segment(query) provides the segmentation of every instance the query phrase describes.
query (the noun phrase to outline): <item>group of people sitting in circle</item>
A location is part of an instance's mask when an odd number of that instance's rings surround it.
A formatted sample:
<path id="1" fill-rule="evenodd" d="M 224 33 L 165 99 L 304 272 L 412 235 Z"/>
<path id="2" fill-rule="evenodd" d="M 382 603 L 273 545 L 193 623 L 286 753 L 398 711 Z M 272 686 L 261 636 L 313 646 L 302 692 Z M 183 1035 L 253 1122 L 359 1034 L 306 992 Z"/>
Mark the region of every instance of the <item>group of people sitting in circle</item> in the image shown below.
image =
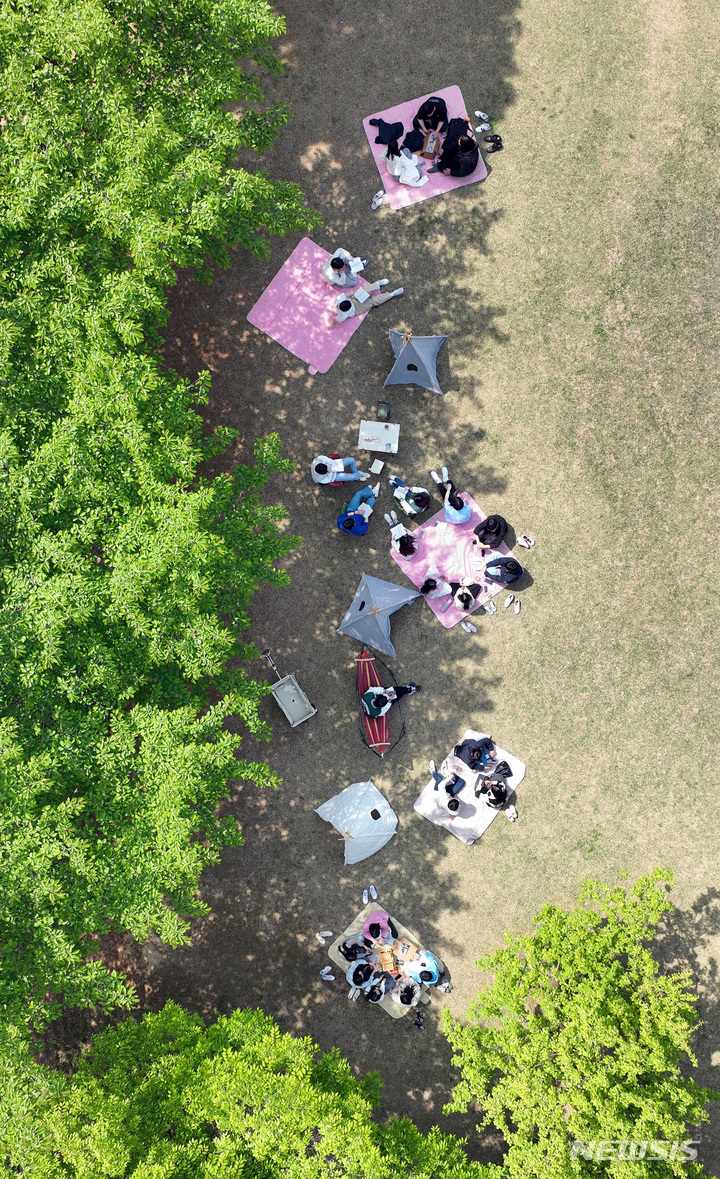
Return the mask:
<path id="1" fill-rule="evenodd" d="M 346 978 L 354 998 L 358 997 L 356 992 L 362 993 L 368 1002 L 379 1003 L 385 995 L 402 1007 L 413 1008 L 420 1002 L 423 985 L 445 992 L 451 991 L 452 987 L 436 957 L 424 947 L 417 945 L 407 938 L 401 938 L 389 914 L 383 910 L 375 910 L 369 914 L 359 935 L 347 939 L 338 946 L 339 956 L 347 963 Z"/>
<path id="2" fill-rule="evenodd" d="M 448 176 L 463 177 L 472 174 L 478 166 L 480 155 L 479 146 L 473 134 L 469 120 L 466 116 L 449 119 L 445 100 L 439 96 L 431 96 L 422 103 L 413 119 L 412 129 L 406 133 L 402 122 L 389 123 L 381 118 L 369 120 L 379 130 L 375 141 L 386 146 L 383 156 L 388 173 L 401 183 L 413 187 L 419 187 L 427 183 L 429 173 L 440 172 Z M 376 196 L 373 203 L 376 208 L 380 202 Z M 432 165 L 424 170 L 432 159 Z M 426 157 L 421 159 L 419 153 Z"/>
<path id="3" fill-rule="evenodd" d="M 493 737 L 484 737 L 477 739 L 469 738 L 458 744 L 443 762 L 438 773 L 434 760 L 428 764 L 437 790 L 451 816 L 459 811 L 460 804 L 458 796 L 467 784 L 467 767 L 475 774 L 474 795 L 490 808 L 496 810 L 504 810 L 509 821 L 515 821 L 517 814 L 515 807 L 506 805 L 512 792 L 507 780 L 512 776 L 512 770 L 506 760 L 499 760 Z"/>
<path id="4" fill-rule="evenodd" d="M 466 615 L 474 609 L 479 595 L 496 585 L 506 587 L 516 583 L 524 574 L 523 566 L 513 555 L 503 556 L 498 551 L 508 532 L 508 522 L 499 514 L 492 514 L 474 528 L 473 546 L 485 563 L 479 581 L 468 578 L 449 580 L 432 564 L 418 590 L 429 599 L 446 598 L 447 602 L 440 607 L 442 613 L 453 604 Z M 359 536 L 368 532 L 369 519 L 380 492 L 380 482 L 371 487 L 365 487 L 358 490 L 337 518 L 337 527 L 341 532 Z M 471 504 L 464 499 L 451 478 L 447 467 L 443 466 L 439 474 L 435 469 L 430 472 L 431 478 L 442 491 L 445 522 L 458 526 L 466 524 L 473 514 Z M 331 483 L 370 479 L 369 473 L 358 470 L 354 459 L 337 456 L 318 456 L 310 468 L 315 483 Z M 408 517 L 420 516 L 432 503 L 429 491 L 421 486 L 410 486 L 396 474 L 389 478 L 390 489 L 397 505 Z M 383 515 L 390 531 L 391 546 L 401 559 L 411 561 L 418 555 L 421 533 L 406 527 L 394 509 Z M 491 599 L 484 605 L 490 615 L 497 610 Z M 529 548 L 535 542 L 524 536 L 518 542 Z M 463 626 L 470 629 L 470 624 L 463 620 Z M 516 602 L 516 614 L 520 605 Z"/>

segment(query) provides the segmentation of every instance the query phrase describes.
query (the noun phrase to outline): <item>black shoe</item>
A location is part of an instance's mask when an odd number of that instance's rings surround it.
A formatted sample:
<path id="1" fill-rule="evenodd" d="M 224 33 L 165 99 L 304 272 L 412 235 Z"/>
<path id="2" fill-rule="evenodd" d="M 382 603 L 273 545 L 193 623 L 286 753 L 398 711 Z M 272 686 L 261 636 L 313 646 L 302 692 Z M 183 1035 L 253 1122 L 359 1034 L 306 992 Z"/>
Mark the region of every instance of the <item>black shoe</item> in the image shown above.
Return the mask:
<path id="1" fill-rule="evenodd" d="M 421 686 L 410 682 L 407 686 L 411 693 L 417 692 L 422 690 Z"/>
<path id="2" fill-rule="evenodd" d="M 491 154 L 491 153 L 503 150 L 503 146 L 502 142 L 499 143 L 495 142 L 489 146 L 486 150 L 486 154 Z"/>
<path id="3" fill-rule="evenodd" d="M 490 135 L 486 135 L 483 140 L 488 143 L 502 142 L 501 136 L 494 134 Z"/>
<path id="4" fill-rule="evenodd" d="M 422 1015 L 418 1014 L 415 1018 L 413 1022 L 414 1026 L 416 1026 L 420 1031 L 424 1031 L 424 1020 Z"/>

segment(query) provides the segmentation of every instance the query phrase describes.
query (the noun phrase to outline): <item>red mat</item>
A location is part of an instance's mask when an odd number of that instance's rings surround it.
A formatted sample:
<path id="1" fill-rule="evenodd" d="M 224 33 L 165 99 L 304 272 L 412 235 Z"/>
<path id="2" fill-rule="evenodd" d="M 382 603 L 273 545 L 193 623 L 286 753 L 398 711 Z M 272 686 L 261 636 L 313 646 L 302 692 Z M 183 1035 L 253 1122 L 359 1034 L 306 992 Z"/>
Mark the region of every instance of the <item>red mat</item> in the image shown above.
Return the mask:
<path id="1" fill-rule="evenodd" d="M 367 742 L 370 748 L 382 756 L 390 748 L 389 713 L 374 719 L 367 716 L 363 709 L 362 718 Z M 359 698 L 369 687 L 383 687 L 374 658 L 368 651 L 364 650 L 357 658 L 357 679 Z"/>

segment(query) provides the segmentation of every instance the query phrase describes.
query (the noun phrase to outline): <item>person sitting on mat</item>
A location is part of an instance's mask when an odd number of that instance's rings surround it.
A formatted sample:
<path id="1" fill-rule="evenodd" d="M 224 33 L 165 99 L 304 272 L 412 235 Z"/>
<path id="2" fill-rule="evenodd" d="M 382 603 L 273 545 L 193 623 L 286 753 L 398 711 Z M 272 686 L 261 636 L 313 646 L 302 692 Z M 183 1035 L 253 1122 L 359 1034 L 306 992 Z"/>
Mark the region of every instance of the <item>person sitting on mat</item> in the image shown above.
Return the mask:
<path id="1" fill-rule="evenodd" d="M 486 546 L 492 550 L 498 550 L 508 531 L 508 524 L 502 516 L 495 514 L 489 516 L 474 528 L 473 546 Z"/>
<path id="2" fill-rule="evenodd" d="M 518 561 L 513 557 L 496 557 L 489 560 L 486 564 L 484 574 L 487 580 L 504 586 L 514 583 L 523 575 L 524 570 Z"/>
<path id="3" fill-rule="evenodd" d="M 412 694 L 421 690 L 421 686 L 410 683 L 404 686 L 392 687 L 375 686 L 368 688 L 360 697 L 363 711 L 370 719 L 377 719 L 389 711 L 392 704 L 408 694 Z"/>
<path id="4" fill-rule="evenodd" d="M 355 987 L 363 991 L 368 989 L 372 986 L 375 979 L 376 968 L 374 959 L 365 958 L 352 963 L 348 968 L 346 972 L 346 977 L 347 981 L 351 987 Z"/>
<path id="5" fill-rule="evenodd" d="M 389 914 L 382 910 L 376 910 L 369 914 L 362 928 L 362 936 L 366 943 L 372 945 L 376 944 L 381 945 L 391 944 L 398 938 L 398 932 Z"/>
<path id="6" fill-rule="evenodd" d="M 337 527 L 341 532 L 350 533 L 354 535 L 364 535 L 368 529 L 368 520 L 379 492 L 379 483 L 372 488 L 365 487 L 358 490 L 353 496 L 346 508 L 337 518 Z"/>
<path id="7" fill-rule="evenodd" d="M 366 959 L 368 955 L 368 951 L 371 943 L 359 935 L 357 936 L 348 938 L 338 946 L 338 954 L 347 962 L 351 964 L 361 959 Z"/>
<path id="8" fill-rule="evenodd" d="M 453 597 L 454 604 L 461 610 L 465 612 L 470 612 L 476 604 L 478 595 L 483 589 L 482 585 L 475 583 L 468 583 L 466 578 L 458 582 L 451 581 L 449 583 Z"/>
<path id="9" fill-rule="evenodd" d="M 406 147 L 400 148 L 397 140 L 393 140 L 387 147 L 381 158 L 385 161 L 388 173 L 400 183 L 413 187 L 418 187 L 428 183 L 428 177 L 422 174 L 422 169 L 425 161 L 420 161 L 418 156 L 412 152 Z"/>
<path id="10" fill-rule="evenodd" d="M 427 569 L 423 583 L 419 587 L 419 592 L 431 600 L 446 596 L 452 593 L 450 585 L 445 579 L 435 565 L 431 565 Z"/>
<path id="11" fill-rule="evenodd" d="M 482 797 L 486 805 L 492 809 L 500 810 L 505 806 L 511 791 L 504 779 L 499 777 L 488 777 L 483 782 L 479 790 L 476 790 L 476 797 Z"/>
<path id="12" fill-rule="evenodd" d="M 441 135 L 448 131 L 448 114 L 446 102 L 443 98 L 436 96 L 431 96 L 422 103 L 413 119 L 413 126 L 416 131 L 421 131 L 425 137 L 431 131 L 439 131 Z"/>
<path id="13" fill-rule="evenodd" d="M 391 992 L 396 982 L 395 977 L 388 972 L 383 971 L 379 974 L 374 976 L 371 986 L 364 991 L 364 996 L 367 1001 L 373 1003 L 379 1003 L 386 993 Z"/>
<path id="14" fill-rule="evenodd" d="M 455 746 L 453 754 L 472 769 L 477 770 L 486 766 L 491 761 L 495 761 L 497 756 L 495 744 L 491 736 L 479 738 L 469 738 Z"/>
<path id="15" fill-rule="evenodd" d="M 462 177 L 472 174 L 477 167 L 480 157 L 479 146 L 472 136 L 470 124 L 466 118 L 453 118 L 450 122 L 440 157 L 435 165 L 427 170 L 431 173 L 437 171 L 455 177 Z"/>
<path id="16" fill-rule="evenodd" d="M 358 274 L 367 265 L 367 261 L 353 256 L 346 250 L 338 248 L 330 259 L 322 264 L 321 271 L 324 279 L 331 285 L 341 287 L 355 287 L 358 282 Z"/>
<path id="17" fill-rule="evenodd" d="M 379 293 L 381 287 L 389 284 L 389 280 L 380 280 L 375 283 L 366 287 L 361 287 L 358 291 L 351 294 L 338 296 L 335 301 L 338 310 L 334 323 L 340 323 L 349 318 L 366 313 L 373 308 L 379 306 L 393 298 L 404 294 L 404 288 L 400 287 L 391 292 Z"/>
<path id="18" fill-rule="evenodd" d="M 401 1006 L 413 1008 L 417 1006 L 420 1001 L 422 994 L 422 988 L 412 977 L 402 976 L 395 984 L 390 993 L 391 1000 Z"/>
<path id="19" fill-rule="evenodd" d="M 409 515 L 417 515 L 424 511 L 430 506 L 431 500 L 428 492 L 425 488 L 414 486 L 409 488 L 399 476 L 394 476 L 389 479 L 390 486 L 393 496 L 404 511 Z"/>
<path id="20" fill-rule="evenodd" d="M 450 478 L 447 467 L 442 466 L 442 477 L 435 470 L 431 471 L 431 476 L 436 483 L 445 489 L 444 501 L 445 505 L 445 521 L 454 524 L 465 524 L 472 514 L 472 508 L 461 499 L 454 484 Z"/>
<path id="21" fill-rule="evenodd" d="M 403 969 L 403 974 L 407 977 L 413 978 L 418 984 L 424 984 L 430 987 L 434 986 L 441 980 L 443 973 L 437 960 L 433 954 L 423 946 L 416 958 L 406 963 Z"/>
<path id="22" fill-rule="evenodd" d="M 362 481 L 370 478 L 369 473 L 358 470 L 354 458 L 330 458 L 322 455 L 314 459 L 311 465 L 311 472 L 314 483 L 327 484 L 335 482 Z"/>
<path id="23" fill-rule="evenodd" d="M 418 542 L 415 534 L 398 521 L 397 514 L 393 511 L 384 515 L 384 519 L 388 524 L 391 534 L 391 543 L 393 548 L 403 559 L 410 560 L 415 556 L 418 550 Z"/>

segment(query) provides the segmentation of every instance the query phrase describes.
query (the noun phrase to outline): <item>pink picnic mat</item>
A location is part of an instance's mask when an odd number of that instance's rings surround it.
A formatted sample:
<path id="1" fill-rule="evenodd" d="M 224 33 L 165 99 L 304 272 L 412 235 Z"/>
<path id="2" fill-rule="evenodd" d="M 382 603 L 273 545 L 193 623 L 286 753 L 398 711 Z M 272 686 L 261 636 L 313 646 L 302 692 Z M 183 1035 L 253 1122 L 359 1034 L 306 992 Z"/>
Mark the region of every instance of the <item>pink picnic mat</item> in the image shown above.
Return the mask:
<path id="1" fill-rule="evenodd" d="M 391 123 L 399 121 L 403 123 L 405 134 L 412 129 L 413 118 L 424 101 L 433 95 L 444 98 L 447 106 L 449 118 L 466 116 L 468 112 L 458 85 L 433 91 L 416 99 L 366 117 L 362 122 L 386 192 L 383 203 L 394 210 L 485 179 L 489 175 L 481 154 L 476 171 L 465 177 L 446 176 L 439 172 L 429 174 L 427 183 L 419 187 L 412 187 L 403 184 L 388 174 L 385 162 L 382 157 L 386 149 L 386 145 L 374 143 L 379 128 L 370 125 L 369 118 L 382 118 Z M 427 169 L 434 161 L 427 160 L 422 174 L 427 174 Z"/>
<path id="2" fill-rule="evenodd" d="M 451 524 L 445 521 L 443 508 L 414 532 L 419 541 L 417 554 L 410 560 L 405 560 L 392 548 L 391 555 L 401 569 L 417 588 L 426 580 L 428 568 L 433 564 L 448 581 L 457 581 L 467 577 L 476 582 L 482 582 L 481 574 L 486 562 L 473 548 L 472 542 L 474 529 L 486 516 L 468 493 L 461 493 L 461 499 L 472 507 L 472 515 L 464 525 Z M 467 612 L 459 610 L 453 602 L 444 612 L 440 612 L 440 606 L 447 601 L 447 597 L 426 601 L 444 627 L 449 629 L 501 591 L 502 586 L 494 585 L 490 591 L 482 590 L 472 611 Z M 510 551 L 504 543 L 495 551 L 503 555 L 509 555 Z"/>
<path id="3" fill-rule="evenodd" d="M 321 265 L 332 255 L 305 237 L 297 246 L 247 315 L 247 320 L 309 365 L 309 372 L 327 372 L 363 321 L 366 313 L 335 324 L 335 299 L 342 289 L 328 285 L 322 276 Z M 359 275 L 359 286 L 371 285 Z"/>

